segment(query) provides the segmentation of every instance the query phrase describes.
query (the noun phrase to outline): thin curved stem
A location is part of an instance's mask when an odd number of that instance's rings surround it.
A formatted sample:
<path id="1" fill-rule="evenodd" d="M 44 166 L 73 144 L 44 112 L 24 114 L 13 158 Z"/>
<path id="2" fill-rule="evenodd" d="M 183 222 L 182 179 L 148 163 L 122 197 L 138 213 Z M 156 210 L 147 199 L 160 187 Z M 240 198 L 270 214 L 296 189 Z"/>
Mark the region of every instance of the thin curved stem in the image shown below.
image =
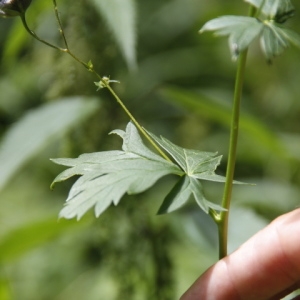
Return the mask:
<path id="1" fill-rule="evenodd" d="M 79 63 L 83 65 L 86 69 L 94 74 L 103 84 L 109 91 L 131 120 L 144 136 L 151 144 L 164 159 L 171 162 L 171 159 L 163 152 L 152 138 L 148 134 L 133 116 L 129 110 L 125 105 L 120 98 L 116 93 L 104 79 L 94 69 L 93 65 L 89 63 L 86 63 L 76 56 L 70 49 L 66 38 L 64 32 L 61 20 L 60 19 L 56 0 L 53 0 L 53 3 L 55 15 L 58 25 L 60 34 L 61 34 L 65 47 L 66 48 L 61 48 L 46 41 L 37 36 L 35 32 L 30 29 L 28 25 L 26 20 L 25 13 L 21 14 L 21 18 L 23 25 L 28 33 L 37 40 L 42 43 L 50 47 L 60 51 L 68 54 Z"/>
<path id="2" fill-rule="evenodd" d="M 144 136 L 151 144 L 163 158 L 170 162 L 171 162 L 170 158 L 162 151 L 154 141 L 143 128 L 134 117 L 127 108 L 121 100 L 114 91 L 109 85 L 106 85 L 106 86 L 125 112 L 140 131 Z"/>
<path id="3" fill-rule="evenodd" d="M 59 31 L 62 37 L 66 48 L 69 49 L 67 40 L 65 36 L 61 21 L 60 19 L 58 10 L 56 0 L 53 0 L 53 3 L 55 15 L 59 28 Z"/>
<path id="4" fill-rule="evenodd" d="M 40 42 L 50 47 L 63 52 L 66 52 L 66 49 L 56 46 L 44 40 L 37 36 L 35 32 L 30 29 L 28 25 L 26 20 L 25 13 L 24 13 L 20 15 L 23 25 L 27 32 L 33 37 Z"/>

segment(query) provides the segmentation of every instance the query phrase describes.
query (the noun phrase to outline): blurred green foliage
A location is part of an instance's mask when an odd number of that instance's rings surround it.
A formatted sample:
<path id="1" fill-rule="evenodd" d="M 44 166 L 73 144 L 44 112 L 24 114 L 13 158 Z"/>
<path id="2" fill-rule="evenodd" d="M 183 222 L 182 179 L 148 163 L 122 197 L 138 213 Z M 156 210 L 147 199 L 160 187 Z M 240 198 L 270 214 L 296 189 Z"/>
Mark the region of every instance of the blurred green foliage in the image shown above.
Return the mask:
<path id="1" fill-rule="evenodd" d="M 212 221 L 192 203 L 180 211 L 159 217 L 155 215 L 160 204 L 174 182 L 172 177 L 161 180 L 154 188 L 140 195 L 124 197 L 118 207 L 111 207 L 97 220 L 92 212 L 79 221 L 56 220 L 72 183 L 59 184 L 52 193 L 48 186 L 62 168 L 49 162 L 49 157 L 76 157 L 82 153 L 116 149 L 120 147 L 119 139 L 106 134 L 116 128 L 124 129 L 128 119 L 105 89 L 97 93 L 92 75 L 69 57 L 33 40 L 24 30 L 20 19 L 0 19 L 0 129 L 2 145 L 6 142 L 10 133 L 30 112 L 39 115 L 39 108 L 69 100 L 71 108 L 74 98 L 79 99 L 94 109 L 86 110 L 67 124 L 63 123 L 59 111 L 53 115 L 54 122 L 60 130 L 54 130 L 48 119 L 42 119 L 14 139 L 7 157 L 1 156 L 0 180 L 7 183 L 0 193 L 0 300 L 17 299 L 27 300 L 100 299 L 177 299 L 200 274 L 217 259 L 216 228 Z M 224 156 L 219 172 L 224 176 L 227 154 L 230 111 L 236 64 L 231 61 L 226 39 L 217 39 L 208 34 L 199 36 L 198 31 L 207 20 L 226 14 L 246 14 L 249 7 L 242 1 L 200 0 L 140 0 L 135 6 L 137 17 L 136 36 L 137 70 L 132 67 L 134 59 L 126 63 L 122 46 L 110 24 L 95 7 L 96 0 L 58 1 L 60 14 L 71 49 L 85 61 L 91 60 L 99 73 L 121 81 L 115 88 L 136 117 L 148 130 L 164 136 L 181 146 L 206 151 L 217 151 Z M 275 217 L 299 206 L 300 160 L 299 50 L 292 48 L 274 60 L 273 65 L 267 64 L 257 45 L 250 49 L 242 109 L 236 179 L 257 184 L 254 186 L 236 186 L 234 190 L 229 243 L 231 251 Z M 50 0 L 32 2 L 27 13 L 28 24 L 43 38 L 61 44 Z M 206 194 L 219 203 L 223 185 L 216 183 L 204 186 Z M 17 168 L 9 164 L 9 158 L 20 157 L 28 149 L 27 140 L 37 146 L 19 161 Z M 296 16 L 286 24 L 292 28 L 300 28 L 300 4 L 295 1 Z M 15 168 L 8 178 L 3 169 Z M 98 97 L 99 105 L 90 106 L 94 97 Z M 44 130 L 44 138 L 36 133 Z"/>

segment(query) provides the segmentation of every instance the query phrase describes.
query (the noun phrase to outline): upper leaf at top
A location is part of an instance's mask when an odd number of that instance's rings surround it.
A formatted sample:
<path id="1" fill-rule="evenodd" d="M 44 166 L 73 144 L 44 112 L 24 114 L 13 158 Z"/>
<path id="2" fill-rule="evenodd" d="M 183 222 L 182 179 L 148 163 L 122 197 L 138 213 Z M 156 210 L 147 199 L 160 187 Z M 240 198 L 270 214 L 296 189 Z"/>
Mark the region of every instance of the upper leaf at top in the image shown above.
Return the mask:
<path id="1" fill-rule="evenodd" d="M 300 48 L 300 35 L 292 30 L 287 29 L 272 21 L 265 21 L 264 24 L 265 25 L 260 39 L 262 48 L 265 55 L 268 60 L 271 60 L 275 56 L 280 55 L 291 43 L 299 48 Z"/>
<path id="2" fill-rule="evenodd" d="M 295 10 L 290 0 L 246 0 L 244 1 L 254 6 L 259 9 L 268 17 L 282 24 L 285 20 L 293 15 Z"/>
<path id="3" fill-rule="evenodd" d="M 261 47 L 268 61 L 269 61 L 275 56 L 280 54 L 291 44 L 300 47 L 300 35 L 293 31 L 285 28 L 279 23 L 277 19 L 283 20 L 286 17 L 283 15 L 276 15 L 276 17 L 262 21 L 254 17 L 232 16 L 223 16 L 209 21 L 201 28 L 200 33 L 207 31 L 215 31 L 216 35 L 229 35 L 229 44 L 233 60 L 236 59 L 240 53 L 248 47 L 256 37 L 260 37 L 260 41 Z M 281 8 L 281 6 L 277 6 L 276 7 Z M 265 3 L 271 3 L 270 1 Z"/>
<path id="4" fill-rule="evenodd" d="M 207 31 L 215 31 L 216 35 L 224 36 L 229 35 L 229 45 L 233 60 L 238 57 L 239 53 L 248 48 L 251 43 L 255 38 L 259 36 L 263 28 L 263 23 L 256 18 L 240 16 L 223 16 L 209 21 L 201 28 L 200 33 Z"/>

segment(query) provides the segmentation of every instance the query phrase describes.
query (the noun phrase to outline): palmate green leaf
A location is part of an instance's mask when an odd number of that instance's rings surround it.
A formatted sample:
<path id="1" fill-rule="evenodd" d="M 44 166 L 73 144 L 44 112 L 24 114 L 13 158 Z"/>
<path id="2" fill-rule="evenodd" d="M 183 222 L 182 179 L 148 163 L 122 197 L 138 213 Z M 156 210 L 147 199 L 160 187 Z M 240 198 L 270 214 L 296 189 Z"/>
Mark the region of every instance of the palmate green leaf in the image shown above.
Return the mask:
<path id="1" fill-rule="evenodd" d="M 290 0 L 246 0 L 244 1 L 254 6 L 259 9 L 261 8 L 261 10 L 266 16 L 276 20 L 277 22 L 281 23 L 285 21 L 285 20 L 293 15 L 295 9 Z"/>
<path id="2" fill-rule="evenodd" d="M 47 103 L 40 107 L 28 112 L 5 133 L 0 145 L 0 189 L 4 186 L 19 168 L 20 168 L 30 159 L 55 139 L 63 135 L 68 130 L 77 124 L 85 118 L 91 116 L 99 106 L 100 102 L 97 98 L 89 97 L 71 97 L 58 100 L 52 103 Z"/>
<path id="3" fill-rule="evenodd" d="M 221 206 L 214 204 L 206 199 L 199 179 L 220 182 L 224 182 L 225 178 L 214 173 L 221 160 L 221 156 L 216 156 L 216 153 L 185 149 L 175 145 L 163 137 L 159 138 L 149 132 L 155 141 L 172 156 L 176 163 L 168 161 L 154 153 L 144 145 L 135 126 L 130 122 L 124 130 L 115 130 L 111 132 L 118 135 L 123 139 L 122 151 L 116 150 L 85 154 L 74 159 L 66 158 L 52 159 L 54 163 L 70 167 L 57 176 L 51 185 L 63 181 L 75 175 L 81 176 L 75 183 L 71 189 L 64 208 L 60 211 L 60 217 L 80 219 L 91 207 L 95 206 L 95 213 L 97 217 L 102 213 L 112 204 L 117 205 L 124 193 L 133 194 L 140 193 L 151 187 L 157 180 L 166 175 L 173 174 L 181 177 L 178 182 L 165 199 L 158 213 L 168 213 L 182 206 L 189 198 L 194 197 L 201 209 L 208 213 L 209 209 L 224 210 Z"/>
<path id="4" fill-rule="evenodd" d="M 248 48 L 254 39 L 259 36 L 263 28 L 263 23 L 256 18 L 240 16 L 224 16 L 211 20 L 204 24 L 204 26 L 200 29 L 200 33 L 207 31 L 215 31 L 215 34 L 221 36 L 225 36 L 229 35 L 229 45 L 232 56 L 234 60 L 238 57 L 239 53 Z"/>
<path id="5" fill-rule="evenodd" d="M 119 135 L 123 140 L 122 151 L 110 151 L 87 154 L 84 154 L 75 159 L 54 159 L 53 162 L 71 167 L 56 177 L 53 183 L 65 180 L 75 175 L 82 175 L 76 182 L 71 189 L 65 206 L 60 213 L 60 217 L 69 218 L 77 217 L 78 220 L 83 216 L 85 212 L 93 206 L 95 206 L 95 213 L 97 217 L 112 204 L 117 205 L 124 193 L 133 194 L 142 192 L 150 187 L 160 178 L 168 174 L 173 174 L 182 175 L 183 173 L 178 166 L 163 159 L 144 146 L 136 128 L 132 123 L 128 123 L 125 133 L 122 129 L 111 132 Z"/>

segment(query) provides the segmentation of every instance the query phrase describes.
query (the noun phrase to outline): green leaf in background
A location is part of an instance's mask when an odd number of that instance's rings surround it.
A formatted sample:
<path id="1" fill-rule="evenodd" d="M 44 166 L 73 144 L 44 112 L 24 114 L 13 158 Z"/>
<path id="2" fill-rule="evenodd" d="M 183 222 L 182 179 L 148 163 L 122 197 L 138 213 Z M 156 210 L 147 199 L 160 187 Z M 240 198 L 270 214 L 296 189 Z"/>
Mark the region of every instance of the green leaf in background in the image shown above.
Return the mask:
<path id="1" fill-rule="evenodd" d="M 18 55 L 23 50 L 25 45 L 28 40 L 28 33 L 25 31 L 21 22 L 15 22 L 12 27 L 9 33 L 9 36 L 6 43 L 3 48 L 3 61 L 2 63 L 7 66 L 8 65 L 15 61 Z"/>
<path id="2" fill-rule="evenodd" d="M 70 222 L 62 221 L 58 222 L 56 217 L 52 216 L 42 220 L 33 222 L 23 223 L 18 227 L 10 230 L 4 235 L 0 237 L 0 264 L 8 263 L 15 259 L 17 259 L 24 255 L 29 251 L 35 249 L 39 246 L 43 245 L 58 236 L 66 233 L 66 231 L 71 230 L 77 228 L 85 228 L 83 227 L 78 227 L 78 222 Z"/>
<path id="3" fill-rule="evenodd" d="M 0 188 L 4 186 L 7 182 L 20 167 L 37 153 L 54 139 L 63 134 L 69 129 L 80 121 L 89 116 L 99 107 L 99 99 L 82 97 L 74 97 L 72 98 L 65 98 L 55 102 L 46 104 L 25 114 L 23 117 L 8 130 L 2 140 L 0 147 L 0 162 L 1 166 L 0 173 Z"/>
<path id="4" fill-rule="evenodd" d="M 97 217 L 103 212 L 112 204 L 117 205 L 124 193 L 133 194 L 142 192 L 150 187 L 160 178 L 168 174 L 176 174 L 180 175 L 184 173 L 176 165 L 165 160 L 148 149 L 144 146 L 136 128 L 132 123 L 128 123 L 125 133 L 122 129 L 111 132 L 119 135 L 123 140 L 122 151 L 108 151 L 88 154 L 84 154 L 75 159 L 52 159 L 55 163 L 71 167 L 56 177 L 52 185 L 56 183 L 67 179 L 75 175 L 82 175 L 75 183 L 71 189 L 65 206 L 60 213 L 60 217 L 69 218 L 77 217 L 79 219 L 83 216 L 88 209 L 95 205 L 95 213 Z"/>
<path id="5" fill-rule="evenodd" d="M 134 0 L 92 0 L 96 8 L 105 20 L 108 26 L 112 32 L 117 43 L 126 61 L 129 68 L 134 70 L 136 67 L 136 7 Z"/>
<path id="6" fill-rule="evenodd" d="M 234 60 L 238 57 L 239 53 L 248 48 L 251 43 L 255 38 L 259 36 L 263 28 L 263 23 L 256 18 L 240 16 L 223 16 L 218 18 L 211 20 L 204 24 L 204 26 L 200 29 L 200 33 L 207 31 L 215 31 L 215 34 L 221 36 L 225 36 L 229 35 L 229 44 L 231 53 Z"/>
<path id="7" fill-rule="evenodd" d="M 229 108 L 224 105 L 221 105 L 211 98 L 200 93 L 180 88 L 169 87 L 160 90 L 160 95 L 167 101 L 173 104 L 186 109 L 194 113 L 207 118 L 217 123 L 228 127 L 230 126 L 231 112 Z M 280 159 L 289 160 L 293 155 L 281 141 L 277 135 L 265 124 L 253 116 L 242 114 L 240 118 L 241 128 L 246 136 L 254 143 L 263 147 L 267 151 L 276 155 Z"/>
<path id="8" fill-rule="evenodd" d="M 295 9 L 290 0 L 243 0 L 246 2 L 254 6 L 259 9 L 261 8 L 261 10 L 266 16 L 276 20 L 280 23 L 284 22 L 287 18 L 292 16 L 294 12 Z"/>
<path id="9" fill-rule="evenodd" d="M 26 31 L 22 23 L 18 18 L 12 24 L 7 37 L 6 42 L 3 46 L 3 54 L 1 64 L 7 67 L 11 66 L 18 61 L 18 58 L 26 48 L 28 45 L 28 41 L 32 41 L 32 37 Z M 38 18 L 43 15 L 48 11 L 53 9 L 53 5 L 52 1 L 32 1 L 30 8 L 26 11 L 26 15 L 31 24 L 34 23 L 39 24 Z M 33 18 L 37 19 L 33 22 Z M 55 27 L 52 28 L 55 30 Z"/>
<path id="10" fill-rule="evenodd" d="M 8 280 L 3 275 L 1 276 L 0 274 L 0 299 L 3 300 L 13 300 L 13 297 L 10 284 Z"/>

